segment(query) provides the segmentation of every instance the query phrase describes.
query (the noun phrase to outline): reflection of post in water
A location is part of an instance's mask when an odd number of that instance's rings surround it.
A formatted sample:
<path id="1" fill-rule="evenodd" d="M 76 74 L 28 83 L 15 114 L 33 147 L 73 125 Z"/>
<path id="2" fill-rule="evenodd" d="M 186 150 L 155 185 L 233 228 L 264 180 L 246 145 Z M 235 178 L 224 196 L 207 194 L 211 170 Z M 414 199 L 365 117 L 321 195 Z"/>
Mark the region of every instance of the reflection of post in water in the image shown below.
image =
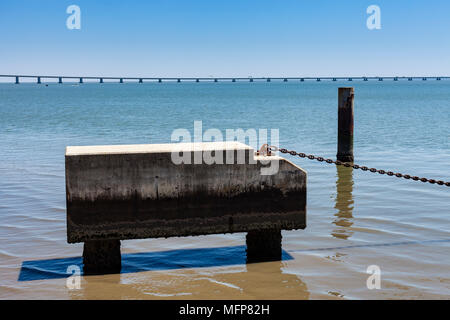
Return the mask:
<path id="1" fill-rule="evenodd" d="M 307 286 L 298 275 L 286 273 L 282 270 L 285 268 L 285 262 L 277 261 L 272 262 L 256 263 L 251 263 L 246 265 L 246 272 L 230 275 L 229 279 L 223 279 L 235 284 L 242 289 L 241 295 L 236 297 L 242 299 L 253 298 L 258 297 L 264 299 L 309 299 L 310 295 Z"/>
<path id="2" fill-rule="evenodd" d="M 163 271 L 163 270 L 125 274 L 111 274 L 82 277 L 80 290 L 68 290 L 69 298 L 74 299 L 126 299 L 173 298 L 180 297 L 204 299 L 252 299 L 256 298 L 267 299 L 309 299 L 310 294 L 306 285 L 298 275 L 284 272 L 285 262 L 278 261 L 259 263 L 252 263 L 233 266 L 223 269 L 185 268 Z"/>
<path id="3" fill-rule="evenodd" d="M 136 290 L 133 288 L 126 288 L 121 282 L 121 273 L 116 274 L 94 275 L 88 275 L 82 276 L 81 283 L 81 287 L 77 289 L 68 290 L 69 298 L 73 300 L 99 300 L 97 299 L 117 300 L 124 299 L 135 294 Z"/>
<path id="4" fill-rule="evenodd" d="M 353 191 L 353 167 L 348 167 L 340 166 L 336 166 L 337 170 L 336 190 L 335 207 L 338 211 L 335 215 L 336 219 L 332 222 L 338 227 L 332 232 L 332 236 L 342 239 L 347 239 L 354 233 L 346 229 L 353 225 L 352 216 L 354 202 L 352 193 Z"/>

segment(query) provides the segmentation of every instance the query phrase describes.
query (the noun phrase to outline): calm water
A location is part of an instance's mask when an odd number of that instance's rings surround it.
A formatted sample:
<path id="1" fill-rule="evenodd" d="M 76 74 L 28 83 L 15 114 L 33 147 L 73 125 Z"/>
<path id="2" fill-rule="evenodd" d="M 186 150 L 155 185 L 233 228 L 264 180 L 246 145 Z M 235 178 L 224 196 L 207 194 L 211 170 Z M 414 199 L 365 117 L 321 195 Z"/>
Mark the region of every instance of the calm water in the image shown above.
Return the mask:
<path id="1" fill-rule="evenodd" d="M 336 152 L 337 86 L 348 86 L 349 82 L 273 83 L 97 84 L 70 85 L 0 84 L 0 298 L 91 299 L 215 298 L 284 298 L 288 299 L 391 298 L 450 298 L 450 188 L 372 174 L 301 159 L 291 159 L 308 172 L 308 227 L 304 230 L 283 232 L 284 259 L 280 262 L 245 265 L 245 234 L 122 241 L 124 271 L 117 275 L 83 277 L 80 291 L 66 288 L 66 267 L 81 262 L 82 245 L 66 244 L 64 170 L 64 154 L 66 145 L 168 143 L 173 129 L 186 128 L 192 132 L 194 120 L 203 120 L 203 129 L 280 128 L 280 146 L 333 158 Z M 380 82 L 355 82 L 350 83 L 355 87 L 355 159 L 358 164 L 450 181 L 450 81 Z M 367 290 L 368 265 L 378 265 L 381 270 L 381 290 Z"/>

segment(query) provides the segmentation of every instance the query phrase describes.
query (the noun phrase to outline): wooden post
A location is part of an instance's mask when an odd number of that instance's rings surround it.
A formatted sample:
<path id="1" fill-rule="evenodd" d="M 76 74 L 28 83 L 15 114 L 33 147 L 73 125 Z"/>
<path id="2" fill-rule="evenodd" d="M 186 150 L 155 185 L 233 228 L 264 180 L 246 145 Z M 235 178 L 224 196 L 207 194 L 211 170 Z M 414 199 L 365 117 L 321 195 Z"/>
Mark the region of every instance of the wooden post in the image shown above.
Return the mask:
<path id="1" fill-rule="evenodd" d="M 280 229 L 262 229 L 260 230 L 253 230 L 248 232 L 246 236 L 246 243 L 247 247 L 246 251 L 247 257 L 247 263 L 261 262 L 274 261 L 280 261 L 282 258 L 282 237 Z"/>
<path id="2" fill-rule="evenodd" d="M 84 241 L 83 260 L 83 270 L 84 274 L 97 274 L 116 273 L 120 273 L 121 267 L 121 263 L 120 240 L 93 240 L 93 241 Z"/>
<path id="3" fill-rule="evenodd" d="M 354 120 L 354 88 L 350 87 L 345 88 L 339 88 L 338 93 L 338 143 L 337 160 L 345 162 L 354 162 L 353 149 L 353 142 Z"/>

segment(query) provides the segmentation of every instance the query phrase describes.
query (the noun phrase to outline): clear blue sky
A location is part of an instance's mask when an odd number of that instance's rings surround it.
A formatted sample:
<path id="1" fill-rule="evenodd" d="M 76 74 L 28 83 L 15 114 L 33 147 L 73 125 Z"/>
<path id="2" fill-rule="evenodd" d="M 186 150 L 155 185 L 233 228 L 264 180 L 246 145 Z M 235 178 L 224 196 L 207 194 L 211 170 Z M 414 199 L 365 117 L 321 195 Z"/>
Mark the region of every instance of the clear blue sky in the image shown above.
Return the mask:
<path id="1" fill-rule="evenodd" d="M 153 0 L 149 1 L 135 0 L 120 1 L 104 0 L 39 0 L 0 0 L 0 73 L 113 76 L 261 76 L 418 75 L 450 75 L 450 0 L 369 0 L 309 0 Z M 66 25 L 66 7 L 76 3 L 81 9 L 81 30 L 67 30 Z M 367 8 L 371 3 L 381 7 L 381 30 L 368 30 L 366 26 Z"/>

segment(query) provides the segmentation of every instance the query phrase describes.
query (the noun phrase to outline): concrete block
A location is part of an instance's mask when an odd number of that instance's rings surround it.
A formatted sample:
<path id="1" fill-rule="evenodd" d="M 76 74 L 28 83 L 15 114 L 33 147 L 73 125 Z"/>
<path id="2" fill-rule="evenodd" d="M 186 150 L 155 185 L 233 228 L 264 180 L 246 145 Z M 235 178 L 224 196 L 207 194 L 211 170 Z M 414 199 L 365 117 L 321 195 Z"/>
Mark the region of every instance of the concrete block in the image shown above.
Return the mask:
<path id="1" fill-rule="evenodd" d="M 285 159 L 275 156 L 264 157 L 254 156 L 254 150 L 248 146 L 236 142 L 231 144 L 219 143 L 110 146 L 78 147 L 67 147 L 66 154 L 67 234 L 69 243 L 107 239 L 131 239 L 197 235 L 217 233 L 242 232 L 269 228 L 288 229 L 303 229 L 306 225 L 306 172 Z M 171 160 L 171 152 L 191 152 L 193 161 L 195 151 L 202 153 L 212 150 L 220 152 L 232 151 L 236 157 L 238 151 L 245 153 L 245 164 L 174 164 Z M 275 175 L 261 175 L 261 168 L 268 167 L 261 160 L 278 161 L 279 169 Z"/>
<path id="2" fill-rule="evenodd" d="M 280 247 L 281 237 L 271 237 L 281 230 L 304 229 L 306 225 L 306 172 L 280 156 L 256 156 L 252 147 L 236 142 L 215 142 L 211 143 L 182 143 L 174 144 L 66 147 L 67 239 L 68 243 L 85 242 L 85 259 L 92 267 L 96 262 L 90 263 L 88 257 L 110 249 L 112 255 L 120 246 L 110 244 L 108 240 L 117 240 L 200 235 L 239 232 L 248 232 L 249 251 L 258 255 L 259 238 L 273 239 Z M 279 169 L 272 175 L 261 174 L 269 168 Z M 273 252 L 272 257 L 281 257 L 281 247 Z M 261 230 L 270 231 L 265 238 Z M 112 269 L 118 264 L 111 261 Z M 185 162 L 180 164 L 181 155 Z"/>

